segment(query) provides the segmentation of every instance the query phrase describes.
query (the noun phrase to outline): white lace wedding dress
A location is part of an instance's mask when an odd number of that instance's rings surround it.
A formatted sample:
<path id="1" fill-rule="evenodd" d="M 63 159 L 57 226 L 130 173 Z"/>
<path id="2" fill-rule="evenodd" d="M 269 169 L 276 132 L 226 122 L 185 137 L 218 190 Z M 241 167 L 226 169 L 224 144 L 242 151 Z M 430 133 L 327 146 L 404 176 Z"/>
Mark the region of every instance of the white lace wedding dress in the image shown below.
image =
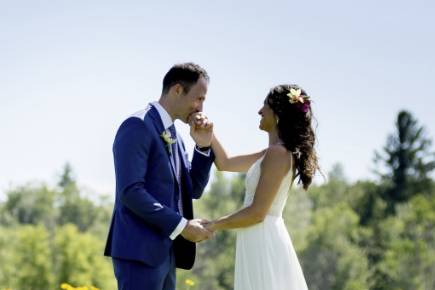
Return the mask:
<path id="1" fill-rule="evenodd" d="M 280 188 L 266 217 L 263 222 L 250 227 L 239 229 L 237 233 L 235 273 L 235 285 L 234 290 L 303 290 L 308 288 L 295 251 L 283 220 L 282 214 L 293 178 L 292 169 L 289 172 L 282 181 Z M 246 188 L 244 206 L 247 206 L 252 203 L 261 172 L 261 162 L 264 156 L 255 162 L 247 172 L 245 184 Z"/>

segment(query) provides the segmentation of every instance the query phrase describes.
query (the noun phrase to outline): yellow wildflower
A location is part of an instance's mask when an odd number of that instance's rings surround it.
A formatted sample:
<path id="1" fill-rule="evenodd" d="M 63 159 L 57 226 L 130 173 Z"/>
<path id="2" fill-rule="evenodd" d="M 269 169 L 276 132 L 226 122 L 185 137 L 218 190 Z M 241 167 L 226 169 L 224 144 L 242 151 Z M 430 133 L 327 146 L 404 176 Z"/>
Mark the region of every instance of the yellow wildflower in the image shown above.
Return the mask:
<path id="1" fill-rule="evenodd" d="M 62 283 L 60 286 L 60 288 L 65 290 L 69 290 L 74 287 L 72 287 L 72 286 L 67 283 Z"/>

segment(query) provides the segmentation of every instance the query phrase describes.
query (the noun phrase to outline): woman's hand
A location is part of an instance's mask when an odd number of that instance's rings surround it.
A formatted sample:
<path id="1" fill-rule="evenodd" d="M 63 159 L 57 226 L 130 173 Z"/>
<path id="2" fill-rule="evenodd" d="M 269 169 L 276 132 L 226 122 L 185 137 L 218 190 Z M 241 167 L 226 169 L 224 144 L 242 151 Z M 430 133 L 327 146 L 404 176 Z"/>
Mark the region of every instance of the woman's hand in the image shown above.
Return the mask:
<path id="1" fill-rule="evenodd" d="M 212 232 L 215 232 L 217 229 L 217 225 L 215 221 L 206 221 L 202 223 L 203 227 L 204 227 L 208 230 Z"/>

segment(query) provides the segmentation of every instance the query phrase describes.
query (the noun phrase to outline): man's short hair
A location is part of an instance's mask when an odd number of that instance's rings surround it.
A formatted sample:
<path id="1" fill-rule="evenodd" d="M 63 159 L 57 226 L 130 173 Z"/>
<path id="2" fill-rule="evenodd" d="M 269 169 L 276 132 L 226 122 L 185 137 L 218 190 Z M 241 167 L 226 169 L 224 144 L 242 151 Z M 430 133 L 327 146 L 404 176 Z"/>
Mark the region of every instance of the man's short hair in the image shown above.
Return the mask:
<path id="1" fill-rule="evenodd" d="M 209 81 L 209 77 L 207 73 L 203 68 L 196 64 L 188 62 L 188 63 L 176 64 L 167 72 L 163 80 L 162 94 L 166 94 L 172 86 L 178 83 L 183 87 L 184 93 L 188 93 L 191 87 L 197 82 L 200 77 L 202 77 L 207 81 Z"/>

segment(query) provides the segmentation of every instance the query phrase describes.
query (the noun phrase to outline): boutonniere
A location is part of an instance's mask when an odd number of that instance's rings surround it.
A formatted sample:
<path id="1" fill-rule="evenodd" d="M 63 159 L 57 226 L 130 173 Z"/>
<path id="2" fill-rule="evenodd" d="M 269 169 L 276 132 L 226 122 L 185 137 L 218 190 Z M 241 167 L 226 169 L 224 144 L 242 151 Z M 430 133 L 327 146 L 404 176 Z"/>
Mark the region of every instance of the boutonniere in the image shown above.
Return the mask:
<path id="1" fill-rule="evenodd" d="M 163 131 L 161 135 L 160 135 L 164 142 L 170 154 L 172 153 L 172 144 L 176 143 L 176 140 L 172 138 L 170 133 L 166 131 Z"/>

